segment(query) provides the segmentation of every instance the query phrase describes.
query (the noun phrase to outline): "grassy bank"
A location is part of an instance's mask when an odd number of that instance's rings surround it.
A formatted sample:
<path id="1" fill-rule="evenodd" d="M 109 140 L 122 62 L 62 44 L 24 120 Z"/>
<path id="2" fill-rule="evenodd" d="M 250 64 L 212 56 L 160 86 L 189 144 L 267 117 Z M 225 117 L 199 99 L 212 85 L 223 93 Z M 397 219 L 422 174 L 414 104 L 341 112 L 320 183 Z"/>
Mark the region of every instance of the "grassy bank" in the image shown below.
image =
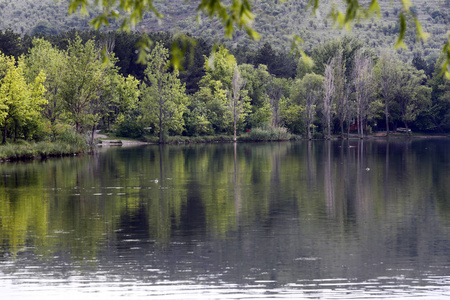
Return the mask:
<path id="1" fill-rule="evenodd" d="M 223 135 L 213 135 L 211 136 L 171 136 L 167 137 L 164 143 L 167 144 L 175 144 L 216 143 L 222 143 L 233 142 L 233 136 Z M 276 141 L 301 140 L 301 136 L 296 135 L 282 136 L 273 136 L 269 135 L 267 136 L 256 134 L 244 134 L 237 137 L 237 142 L 253 142 Z M 124 145 L 136 145 L 140 143 L 145 144 L 159 144 L 159 139 L 156 137 L 149 137 L 149 138 L 133 140 L 128 138 L 115 137 L 114 140 L 120 141 Z M 133 143 L 134 140 L 137 143 Z"/>
<path id="2" fill-rule="evenodd" d="M 290 134 L 286 128 L 278 127 L 267 126 L 262 128 L 256 128 L 237 137 L 237 141 L 244 142 L 254 142 L 273 141 L 277 141 L 300 140 L 301 136 Z M 208 135 L 206 136 L 165 136 L 165 143 L 170 144 L 197 143 L 233 142 L 233 135 Z M 149 143 L 159 143 L 159 138 L 156 136 L 145 136 L 144 138 L 139 140 Z M 120 140 L 120 137 L 114 137 Z"/>
<path id="3" fill-rule="evenodd" d="M 56 157 L 66 156 L 71 155 L 88 152 L 90 148 L 86 145 L 74 143 L 70 143 L 58 141 L 59 142 L 27 142 L 15 143 L 0 145 L 0 161 L 4 161 L 19 160 L 39 158 Z"/>
<path id="4" fill-rule="evenodd" d="M 267 126 L 260 128 L 255 128 L 248 132 L 244 133 L 237 137 L 237 142 L 259 142 L 282 141 L 291 141 L 306 140 L 302 136 L 289 133 L 287 129 L 282 127 L 277 127 Z M 201 143 L 210 143 L 233 142 L 233 135 L 208 135 L 206 136 L 165 136 L 165 144 L 178 144 Z M 106 140 L 111 139 L 122 142 L 122 145 L 135 145 L 140 143 L 153 144 L 159 144 L 159 137 L 154 135 L 147 135 L 137 139 L 133 139 L 128 137 L 122 137 L 109 132 L 106 139 L 106 135 L 104 136 Z M 435 135 L 431 134 L 413 133 L 409 136 L 405 133 L 391 132 L 390 137 L 393 138 L 415 138 L 446 137 L 446 134 Z M 387 138 L 383 132 L 364 135 L 364 139 L 383 138 Z M 325 140 L 322 133 L 316 133 L 312 136 L 314 140 Z M 356 133 L 353 133 L 347 138 L 352 139 L 360 139 Z M 341 139 L 339 135 L 333 135 L 331 139 L 334 140 L 339 140 Z"/>
<path id="5" fill-rule="evenodd" d="M 253 141 L 257 142 L 264 141 L 281 141 L 296 140 L 300 140 L 301 136 L 296 135 L 289 133 L 287 129 L 283 127 L 279 127 L 267 126 L 268 127 L 256 128 L 250 131 L 239 136 L 238 141 L 252 142 Z"/>

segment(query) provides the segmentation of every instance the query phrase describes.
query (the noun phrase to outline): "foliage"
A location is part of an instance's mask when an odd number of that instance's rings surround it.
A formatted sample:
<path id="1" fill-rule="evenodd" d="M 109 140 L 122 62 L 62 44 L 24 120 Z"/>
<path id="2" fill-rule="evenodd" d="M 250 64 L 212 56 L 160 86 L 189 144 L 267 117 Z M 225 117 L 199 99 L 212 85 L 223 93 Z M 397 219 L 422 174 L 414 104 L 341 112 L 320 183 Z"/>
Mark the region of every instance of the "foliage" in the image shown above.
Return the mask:
<path id="1" fill-rule="evenodd" d="M 294 136 L 288 132 L 287 128 L 271 126 L 257 127 L 248 132 L 243 134 L 239 137 L 239 141 L 283 141 L 290 140 L 294 138 Z"/>
<path id="2" fill-rule="evenodd" d="M 63 104 L 60 95 L 63 77 L 62 75 L 67 69 L 67 58 L 66 53 L 55 48 L 46 40 L 37 38 L 33 40 L 33 46 L 30 50 L 25 60 L 26 67 L 25 74 L 28 81 L 34 80 L 43 71 L 46 75 L 46 79 L 44 83 L 45 91 L 44 97 L 48 102 L 42 112 L 43 117 L 47 119 L 50 123 L 49 126 L 53 133 L 52 139 L 55 139 L 56 135 L 55 128 L 63 113 Z"/>
<path id="3" fill-rule="evenodd" d="M 5 63 L 4 75 L 0 83 L 0 124 L 3 128 L 3 143 L 6 143 L 6 137 L 8 132 L 8 128 L 12 126 L 14 130 L 14 139 L 17 139 L 18 132 L 21 128 L 26 137 L 33 134 L 30 130 L 36 122 L 40 122 L 40 111 L 47 102 L 43 97 L 45 90 L 43 83 L 45 80 L 45 74 L 41 71 L 33 82 L 29 84 L 26 82 L 24 74 L 24 64 L 22 60 L 18 61 L 16 66 L 16 60 L 12 57 L 7 57 L 0 53 L 0 60 Z"/>
<path id="4" fill-rule="evenodd" d="M 51 143 L 48 142 L 28 143 L 27 142 L 19 144 L 8 144 L 0 146 L 0 160 L 15 160 L 28 159 L 37 157 L 46 158 L 46 157 L 63 156 L 71 155 L 85 152 L 89 149 L 86 143 L 80 145 L 61 142 L 56 141 Z"/>
<path id="5" fill-rule="evenodd" d="M 316 118 L 317 110 L 317 106 L 319 102 L 323 96 L 323 83 L 324 79 L 323 76 L 312 73 L 305 75 L 302 79 L 298 79 L 294 82 L 294 86 L 292 87 L 291 98 L 293 102 L 303 106 L 304 107 L 303 114 L 303 118 L 305 122 L 307 136 L 309 140 L 312 138 L 311 133 L 311 127 Z"/>
<path id="6" fill-rule="evenodd" d="M 244 87 L 250 100 L 251 112 L 248 113 L 246 122 L 247 122 L 249 128 L 262 126 L 268 124 L 271 120 L 272 114 L 270 104 L 270 100 L 268 96 L 269 82 L 272 80 L 271 75 L 268 71 L 267 66 L 260 64 L 257 68 L 249 64 L 243 64 L 239 66 L 239 70 L 245 83 Z"/>
<path id="7" fill-rule="evenodd" d="M 67 17 L 68 5 L 66 1 L 43 0 L 38 2 L 27 0 L 3 2 L 0 22 L 2 29 L 12 28 L 18 38 L 19 36 L 56 32 L 60 33 L 75 28 L 87 31 L 90 19 L 97 19 L 94 23 L 101 24 L 110 13 L 119 14 L 117 21 L 114 17 L 107 19 L 110 29 L 117 30 L 123 25 L 122 19 L 129 19 L 124 23 L 133 30 L 146 32 L 167 31 L 174 33 L 187 33 L 203 38 L 210 43 L 219 41 L 225 43 L 230 47 L 239 44 L 244 44 L 256 49 L 269 42 L 277 51 L 286 51 L 292 42 L 292 34 L 297 35 L 304 41 L 301 45 L 303 50 L 308 53 L 317 45 L 348 33 L 373 48 L 389 45 L 393 46 L 398 40 L 400 31 L 404 29 L 403 40 L 411 47 L 399 49 L 403 56 L 410 59 L 417 50 L 423 53 L 426 60 L 438 57 L 443 51 L 443 41 L 447 41 L 448 37 L 446 25 L 450 18 L 444 2 L 419 0 L 413 0 L 414 6 L 403 5 L 403 1 L 370 1 L 371 4 L 378 3 L 381 17 L 373 18 L 368 14 L 351 14 L 350 20 L 345 18 L 331 19 L 311 14 L 307 1 L 277 1 L 276 6 L 268 0 L 257 1 L 247 8 L 242 1 L 225 2 L 221 1 L 187 1 L 175 0 L 171 2 L 145 1 L 97 1 L 103 4 L 99 6 L 91 5 L 96 1 L 78 0 L 71 0 L 73 10 L 80 7 L 84 1 L 89 14 L 72 14 Z M 220 7 L 222 13 L 234 14 L 232 8 L 249 9 L 257 13 L 257 17 L 250 23 L 253 29 L 261 34 L 261 42 L 252 42 L 252 38 L 245 34 L 245 28 L 234 32 L 232 39 L 225 38 L 221 33 L 223 29 L 236 24 L 237 19 L 229 15 L 226 19 L 229 23 L 225 25 L 215 17 L 202 18 L 202 13 L 198 9 L 202 2 L 217 14 Z M 321 16 L 337 16 L 337 8 L 348 7 L 357 11 L 369 6 L 359 1 L 347 1 L 342 5 L 335 6 L 323 1 L 318 0 L 310 2 L 320 4 L 319 11 Z M 354 21 L 351 32 L 336 30 L 334 25 L 338 25 L 345 19 L 347 25 Z M 135 10 L 143 12 L 141 22 L 139 14 L 133 16 L 126 12 L 130 4 L 139 2 Z M 431 33 L 426 43 L 415 43 L 418 32 L 422 37 L 426 36 L 425 32 Z M 153 13 L 147 3 L 152 3 L 154 8 L 164 17 L 159 19 L 158 14 Z M 415 30 L 417 18 L 421 20 L 422 30 Z M 127 48 L 133 52 L 140 37 Z M 151 49 L 151 44 L 141 43 L 142 47 Z M 116 7 L 121 2 L 128 3 L 122 7 Z M 357 15 L 368 17 L 354 19 Z M 198 22 L 193 21 L 197 15 Z M 181 44 L 178 49 L 184 49 Z M 20 47 L 19 52 L 24 53 Z"/>
<path id="8" fill-rule="evenodd" d="M 89 41 L 83 44 L 80 38 L 76 36 L 75 40 L 70 41 L 68 49 L 67 70 L 63 74 L 63 83 L 61 87 L 61 96 L 64 108 L 67 118 L 75 124 L 76 130 L 79 134 L 85 132 L 88 126 L 92 124 L 97 117 L 97 112 L 91 111 L 91 106 L 99 99 L 101 94 L 104 90 L 104 81 L 105 73 L 97 50 L 93 41 Z"/>
<path id="9" fill-rule="evenodd" d="M 194 105 L 193 109 L 197 114 L 196 119 L 199 123 L 210 127 L 211 130 L 204 128 L 200 131 L 209 132 L 213 131 L 217 133 L 228 132 L 232 132 L 235 119 L 236 121 L 236 126 L 242 130 L 245 116 L 248 110 L 247 104 L 249 100 L 246 89 L 238 92 L 242 95 L 242 109 L 233 114 L 232 96 L 231 95 L 232 91 L 237 90 L 233 86 L 232 82 L 236 67 L 236 62 L 235 57 L 228 52 L 222 45 L 216 52 L 213 52 L 209 58 L 205 58 L 205 74 L 199 83 L 200 89 L 193 97 L 193 101 Z"/>
<path id="10" fill-rule="evenodd" d="M 272 135 L 273 128 L 283 127 L 293 134 L 301 134 L 309 138 L 324 136 L 329 137 L 340 128 L 343 137 L 344 127 L 348 131 L 355 125 L 366 127 L 359 132 L 383 129 L 381 120 L 387 116 L 391 127 L 408 126 L 414 130 L 449 131 L 449 82 L 440 72 L 444 56 L 439 59 L 430 78 L 424 73 L 430 64 L 418 57 L 411 64 L 400 61 L 393 52 L 381 52 L 380 57 L 354 39 L 342 39 L 323 44 L 315 49 L 311 56 L 314 60 L 312 65 L 307 64 L 304 58 L 300 59 L 298 76 L 295 80 L 285 74 L 278 73 L 278 77 L 271 73 L 289 59 L 273 58 L 279 64 L 270 68 L 265 64 L 254 65 L 265 57 L 261 53 L 281 54 L 266 46 L 257 51 L 242 48 L 229 51 L 223 46 L 217 47 L 209 56 L 197 57 L 191 65 L 186 64 L 183 83 L 179 71 L 170 67 L 170 46 L 178 40 L 169 34 L 157 34 L 160 41 L 153 44 L 145 69 L 131 68 L 131 60 L 124 48 L 139 37 L 134 35 L 92 32 L 70 32 L 64 35 L 29 40 L 30 49 L 20 59 L 0 53 L 0 123 L 5 141 L 58 141 L 84 148 L 89 133 L 91 146 L 97 128 L 122 136 L 161 142 L 175 142 L 208 141 L 214 135 L 232 134 L 236 129 L 236 136 L 252 136 L 256 139 Z M 103 62 L 100 48 L 106 46 L 109 59 Z M 187 74 L 196 74 L 195 82 L 191 82 Z M 197 87 L 188 92 L 184 86 L 188 84 Z M 383 88 L 383 81 L 391 85 L 388 92 Z M 125 73 L 119 70 L 118 65 L 129 67 Z M 324 82 L 328 82 L 328 92 L 323 94 Z M 326 81 L 321 74 L 326 68 L 328 73 Z M 386 76 L 386 71 L 393 71 L 393 75 Z M 201 49 L 209 49 L 206 44 Z M 232 53 L 239 55 L 238 60 Z M 116 49 L 113 45 L 122 45 Z M 119 55 L 125 62 L 119 61 Z"/>
<path id="11" fill-rule="evenodd" d="M 288 128 L 291 133 L 296 134 L 305 134 L 305 128 L 304 121 L 302 117 L 305 111 L 305 107 L 298 103 L 293 102 L 288 98 L 282 98 L 280 101 L 280 110 L 281 124 L 287 128 Z"/>
<path id="12" fill-rule="evenodd" d="M 389 135 L 389 130 L 390 108 L 397 89 L 401 88 L 398 81 L 399 79 L 399 63 L 395 57 L 392 53 L 387 53 L 385 49 L 381 54 L 381 56 L 374 69 L 375 76 L 378 83 L 378 93 L 384 103 L 385 111 L 386 134 Z"/>
<path id="13" fill-rule="evenodd" d="M 402 120 L 407 130 L 410 126 L 407 124 L 415 120 L 420 112 L 427 109 L 431 103 L 430 98 L 431 88 L 424 86 L 421 83 L 427 78 L 423 70 L 419 70 L 407 65 L 402 65 L 399 76 L 399 88 L 395 96 L 396 102 L 399 108 L 400 116 L 401 122 Z"/>
<path id="14" fill-rule="evenodd" d="M 248 0 L 235 0 L 228 2 L 218 0 L 202 0 L 197 7 L 197 11 L 200 11 L 210 18 L 217 17 L 221 22 L 225 33 L 225 37 L 230 38 L 234 37 L 235 30 L 234 26 L 244 29 L 251 40 L 257 40 L 259 37 L 258 33 L 253 29 L 253 18 L 252 9 Z M 91 22 L 91 23 L 97 30 L 101 25 L 110 26 L 110 19 L 120 20 L 120 28 L 123 30 L 129 30 L 135 27 L 139 23 L 143 21 L 143 17 L 146 12 L 151 12 L 158 18 L 162 18 L 163 16 L 156 7 L 152 0 L 147 1 L 133 0 L 118 0 L 106 1 L 94 0 L 94 7 L 100 6 L 101 12 L 97 14 Z M 349 29 L 354 21 L 359 25 L 360 20 L 372 18 L 375 13 L 379 18 L 381 9 L 379 1 L 375 0 L 371 1 L 367 8 L 357 0 L 345 1 L 345 13 L 339 9 L 338 5 L 331 5 L 327 10 L 328 17 L 332 20 L 334 24 Z M 417 8 L 410 9 L 412 5 L 410 1 L 406 0 L 401 0 L 397 2 L 401 7 L 394 7 L 398 12 L 398 35 L 396 43 L 396 47 L 405 47 L 404 41 L 408 36 L 407 26 L 408 20 L 410 28 L 414 25 L 417 39 L 423 42 L 428 38 L 429 34 L 424 31 L 418 17 Z M 79 7 L 83 14 L 87 14 L 87 6 L 91 3 L 87 0 L 70 0 L 69 5 L 69 13 L 74 13 Z M 309 1 L 308 8 L 311 4 L 313 14 L 316 14 L 319 8 L 319 0 Z M 148 48 L 149 41 L 145 38 L 141 43 L 141 53 Z M 180 52 L 179 47 L 177 46 L 171 50 L 174 58 L 178 57 Z M 444 47 L 443 51 L 445 54 L 450 47 L 450 41 Z M 315 29 L 318 28 L 311 19 L 309 25 Z M 298 37 L 294 40 L 293 45 L 298 44 L 294 41 L 302 39 Z M 299 49 L 303 56 L 306 57 L 304 51 Z M 278 15 L 279 11 L 274 11 L 273 15 Z M 445 60 L 447 65 L 450 60 L 450 58 Z M 270 32 L 270 25 L 266 27 Z M 270 24 L 267 20 L 264 24 Z M 176 68 L 180 67 L 177 63 Z M 394 6 L 391 2 L 391 7 Z"/>
<path id="15" fill-rule="evenodd" d="M 188 98 L 185 93 L 185 86 L 182 85 L 178 77 L 178 69 L 171 72 L 167 71 L 168 61 L 168 50 L 156 43 L 156 46 L 148 56 L 147 61 L 147 69 L 145 70 L 146 78 L 145 84 L 141 87 L 143 98 L 142 102 L 143 122 L 154 128 L 155 132 L 159 134 L 159 142 L 163 143 L 163 132 L 172 131 L 179 134 L 183 131 L 184 125 L 183 115 L 186 109 Z"/>

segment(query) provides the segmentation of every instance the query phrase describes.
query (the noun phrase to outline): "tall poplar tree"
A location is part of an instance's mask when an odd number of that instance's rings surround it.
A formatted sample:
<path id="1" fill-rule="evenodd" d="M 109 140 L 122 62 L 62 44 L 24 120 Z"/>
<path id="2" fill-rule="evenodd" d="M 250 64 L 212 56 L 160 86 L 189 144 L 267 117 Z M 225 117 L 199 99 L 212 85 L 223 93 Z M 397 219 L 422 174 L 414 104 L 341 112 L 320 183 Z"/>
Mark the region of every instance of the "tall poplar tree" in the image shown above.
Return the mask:
<path id="1" fill-rule="evenodd" d="M 355 90 L 356 110 L 358 133 L 359 138 L 364 138 L 364 132 L 365 122 L 367 119 L 371 99 L 374 89 L 373 74 L 372 70 L 373 68 L 371 59 L 368 57 L 366 57 L 362 51 L 358 51 L 355 58 L 354 62 L 353 73 L 353 82 Z"/>
<path id="2" fill-rule="evenodd" d="M 323 76 L 311 73 L 305 75 L 302 79 L 297 79 L 294 84 L 293 90 L 291 96 L 294 102 L 301 103 L 304 108 L 303 113 L 306 127 L 307 135 L 307 139 L 312 139 L 311 128 L 315 119 L 317 111 L 317 106 L 320 100 L 323 96 Z"/>
<path id="3" fill-rule="evenodd" d="M 324 85 L 323 89 L 324 91 L 323 104 L 323 111 L 327 128 L 326 138 L 331 140 L 331 118 L 333 103 L 333 98 L 335 90 L 335 79 L 333 70 L 334 58 L 325 67 L 324 81 Z"/>
<path id="4" fill-rule="evenodd" d="M 238 68 L 236 64 L 235 68 L 232 81 L 232 93 L 230 101 L 229 106 L 231 110 L 233 118 L 233 139 L 235 142 L 237 138 L 236 134 L 237 128 L 237 124 L 244 110 L 244 106 L 245 96 L 242 90 L 241 90 L 245 83 L 243 79 L 240 74 L 240 73 Z"/>
<path id="5" fill-rule="evenodd" d="M 384 103 L 385 118 L 386 130 L 386 135 L 389 136 L 390 130 L 389 131 L 390 108 L 395 95 L 398 88 L 399 75 L 398 62 L 394 58 L 392 53 L 388 53 L 387 51 L 383 51 L 374 69 L 375 74 L 379 87 L 379 93 Z"/>

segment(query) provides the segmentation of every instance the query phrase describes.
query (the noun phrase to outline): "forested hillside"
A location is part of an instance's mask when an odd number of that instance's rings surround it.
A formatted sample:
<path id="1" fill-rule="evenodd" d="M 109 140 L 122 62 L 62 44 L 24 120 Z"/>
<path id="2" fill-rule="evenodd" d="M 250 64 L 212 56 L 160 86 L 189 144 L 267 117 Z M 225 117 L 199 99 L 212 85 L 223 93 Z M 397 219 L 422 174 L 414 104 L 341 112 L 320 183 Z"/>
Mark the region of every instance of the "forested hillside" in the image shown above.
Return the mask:
<path id="1" fill-rule="evenodd" d="M 164 16 L 160 21 L 149 14 L 136 30 L 142 32 L 164 31 L 189 33 L 195 36 L 204 38 L 207 42 L 222 41 L 229 47 L 244 43 L 252 48 L 256 48 L 266 43 L 270 43 L 276 50 L 288 51 L 294 33 L 305 40 L 304 49 L 308 51 L 316 45 L 332 39 L 341 35 L 351 35 L 357 38 L 369 47 L 375 48 L 379 46 L 391 46 L 396 42 L 398 31 L 398 25 L 399 3 L 388 0 L 380 0 L 381 17 L 367 20 L 353 26 L 351 33 L 333 27 L 332 21 L 325 18 L 334 2 L 328 1 L 321 2 L 319 18 L 311 15 L 311 10 L 306 8 L 308 0 L 291 0 L 284 2 L 276 0 L 253 0 L 253 10 L 256 15 L 255 29 L 263 36 L 259 43 L 251 43 L 243 31 L 237 32 L 232 41 L 223 40 L 222 26 L 218 20 L 210 20 L 203 16 L 198 23 L 195 11 L 198 1 L 171 0 L 173 1 L 155 1 L 157 7 Z M 89 16 L 83 16 L 76 14 L 68 16 L 67 1 L 44 0 L 40 1 L 28 0 L 20 0 L 14 1 L 0 0 L 0 29 L 10 28 L 14 31 L 21 34 L 50 33 L 60 33 L 74 28 L 84 30 L 89 28 Z M 412 10 L 419 18 L 425 31 L 432 34 L 424 46 L 415 44 L 415 33 L 413 29 L 408 31 L 406 41 L 409 49 L 403 50 L 405 57 L 412 58 L 413 51 L 419 52 L 430 62 L 436 59 L 446 37 L 449 21 L 450 0 L 414 0 Z M 117 28 L 117 24 L 112 24 L 111 29 Z M 91 13 L 96 11 L 91 9 Z"/>
<path id="2" fill-rule="evenodd" d="M 373 20 L 356 26 L 352 36 L 339 37 L 326 20 L 310 18 L 301 2 L 272 3 L 261 1 L 255 3 L 254 10 L 261 13 L 256 26 L 264 38 L 257 44 L 246 43 L 246 35 L 238 32 L 233 41 L 214 46 L 215 36 L 223 36 L 215 22 L 199 24 L 187 19 L 193 8 L 186 3 L 171 3 L 160 8 L 167 16 L 160 25 L 155 25 L 156 20 L 146 19 L 138 30 L 164 29 L 177 19 L 179 26 L 194 36 L 193 48 L 187 48 L 181 70 L 169 67 L 173 46 L 182 44 L 183 38 L 166 31 L 153 32 L 149 34 L 152 41 L 145 64 L 137 63 L 139 52 L 135 49 L 143 34 L 138 32 L 102 31 L 88 31 L 87 20 L 77 16 L 66 17 L 63 4 L 28 4 L 19 1 L 14 4 L 3 2 L 5 8 L 16 7 L 17 16 L 39 10 L 40 17 L 52 15 L 62 24 L 55 24 L 49 19 L 41 19 L 27 31 L 0 30 L 0 125 L 3 143 L 14 141 L 79 141 L 84 139 L 93 145 L 95 129 L 101 129 L 121 137 L 129 137 L 158 142 L 170 142 L 172 138 L 218 140 L 284 140 L 292 138 L 344 138 L 356 133 L 360 139 L 375 132 L 388 135 L 392 131 L 448 134 L 450 130 L 450 81 L 441 75 L 444 56 L 438 52 L 442 42 L 436 38 L 443 35 L 446 21 L 445 9 L 435 10 L 424 3 L 421 9 L 433 10 L 429 18 L 415 6 L 412 10 L 419 15 L 426 30 L 434 34 L 427 45 L 412 45 L 416 35 L 410 30 L 404 40 L 411 48 L 397 53 L 391 45 L 396 39 L 396 8 L 388 6 L 381 22 Z M 290 31 L 297 26 L 292 32 L 306 38 L 309 58 L 289 55 Z M 16 17 L 16 25 L 33 21 L 32 13 L 25 18 Z M 68 21 L 81 24 L 81 30 L 69 30 Z M 172 7 L 179 19 L 167 12 Z M 4 9 L 1 15 L 6 16 L 12 10 Z M 297 14 L 305 18 L 295 23 Z"/>

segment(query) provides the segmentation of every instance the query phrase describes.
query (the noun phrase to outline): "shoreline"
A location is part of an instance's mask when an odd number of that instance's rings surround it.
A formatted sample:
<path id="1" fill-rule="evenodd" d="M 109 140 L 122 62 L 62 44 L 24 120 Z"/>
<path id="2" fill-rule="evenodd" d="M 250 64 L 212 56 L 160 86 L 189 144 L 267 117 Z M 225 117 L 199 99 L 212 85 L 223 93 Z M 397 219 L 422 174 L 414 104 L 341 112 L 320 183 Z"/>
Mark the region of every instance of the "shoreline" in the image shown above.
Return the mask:
<path id="1" fill-rule="evenodd" d="M 368 135 L 361 139 L 356 135 L 352 135 L 349 137 L 342 138 L 338 136 L 334 136 L 329 139 L 333 141 L 342 140 L 376 140 L 399 139 L 428 139 L 437 138 L 441 139 L 450 138 L 450 135 L 411 135 L 411 136 L 400 134 L 392 134 L 388 136 L 384 135 Z M 147 142 L 136 140 L 132 140 L 116 138 L 114 140 L 106 138 L 106 139 L 101 138 L 97 146 L 100 147 L 123 147 L 147 145 L 159 145 L 159 142 Z M 204 139 L 191 139 L 187 138 L 183 141 L 179 140 L 165 142 L 164 145 L 191 144 L 223 143 L 233 143 L 232 137 L 230 135 L 230 140 L 226 140 L 219 138 L 217 140 L 208 138 Z M 285 140 L 241 140 L 238 136 L 237 143 L 247 143 L 270 142 L 307 141 L 309 140 L 305 138 Z M 309 141 L 327 141 L 327 139 L 321 138 L 319 139 L 312 139 Z"/>
<path id="2" fill-rule="evenodd" d="M 79 156 L 85 154 L 89 154 L 99 150 L 93 149 L 89 149 L 71 148 L 73 145 L 65 144 L 36 143 L 27 145 L 19 144 L 0 145 L 0 151 L 3 151 L 0 163 L 21 161 L 44 160 L 51 158 L 57 158 L 75 156 Z M 372 135 L 366 136 L 362 139 L 359 138 L 355 135 L 342 139 L 339 137 L 335 136 L 330 139 L 332 141 L 345 140 L 376 140 L 380 141 L 392 139 L 393 140 L 407 140 L 430 139 L 445 139 L 450 138 L 450 135 L 413 135 L 409 136 L 405 135 L 394 134 L 389 136 L 383 135 Z M 96 144 L 96 149 L 115 147 L 127 147 L 151 145 L 160 145 L 156 142 L 147 142 L 129 139 L 110 139 L 105 135 L 99 135 Z M 165 143 L 167 145 L 205 144 L 211 143 L 233 143 L 232 136 L 228 139 L 219 136 L 216 140 L 210 137 L 203 139 L 191 139 L 187 138 L 183 140 L 176 140 Z M 287 142 L 290 141 L 328 141 L 325 139 L 314 139 L 310 140 L 306 139 L 278 140 L 240 140 L 238 137 L 237 143 Z M 45 144 L 46 148 L 42 149 L 42 144 Z M 2 148 L 7 146 L 9 149 Z"/>

